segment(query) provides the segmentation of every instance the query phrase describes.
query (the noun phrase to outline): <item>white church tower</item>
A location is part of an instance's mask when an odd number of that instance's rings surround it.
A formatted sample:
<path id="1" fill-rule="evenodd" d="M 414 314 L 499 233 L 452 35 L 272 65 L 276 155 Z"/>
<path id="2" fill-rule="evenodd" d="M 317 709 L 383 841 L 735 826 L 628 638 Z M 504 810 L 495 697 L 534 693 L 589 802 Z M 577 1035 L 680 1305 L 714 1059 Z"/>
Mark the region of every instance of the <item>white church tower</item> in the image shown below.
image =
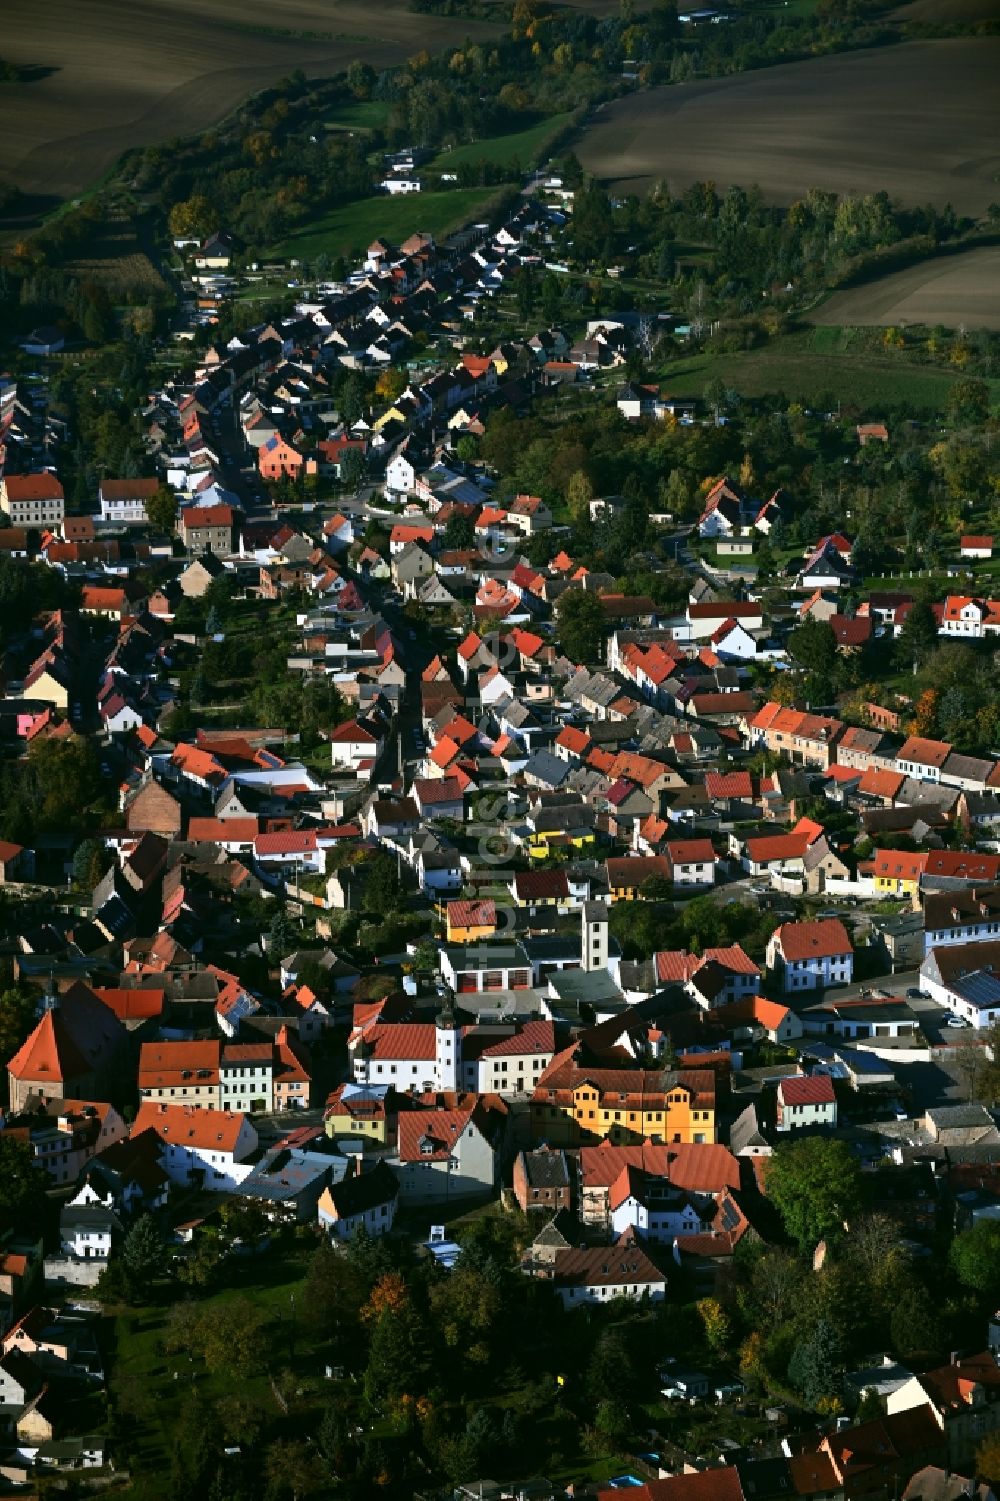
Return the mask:
<path id="1" fill-rule="evenodd" d="M 609 959 L 609 915 L 607 905 L 602 901 L 593 900 L 582 903 L 581 969 L 590 972 L 607 970 Z"/>
<path id="2" fill-rule="evenodd" d="M 436 1018 L 436 1069 L 437 1089 L 444 1091 L 457 1091 L 459 1074 L 461 1031 L 452 1007 L 446 1004 Z"/>

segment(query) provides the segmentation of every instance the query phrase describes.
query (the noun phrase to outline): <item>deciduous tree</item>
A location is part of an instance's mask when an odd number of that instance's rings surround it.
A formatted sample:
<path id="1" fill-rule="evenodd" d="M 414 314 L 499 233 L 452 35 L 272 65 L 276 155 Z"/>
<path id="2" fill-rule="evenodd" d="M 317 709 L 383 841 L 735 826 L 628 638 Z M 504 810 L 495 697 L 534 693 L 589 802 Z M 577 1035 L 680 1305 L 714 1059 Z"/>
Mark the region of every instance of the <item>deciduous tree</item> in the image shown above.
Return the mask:
<path id="1" fill-rule="evenodd" d="M 605 633 L 605 615 L 598 596 L 578 588 L 568 588 L 561 594 L 557 603 L 557 614 L 560 643 L 569 660 L 579 663 L 594 663 L 600 659 Z"/>
<path id="2" fill-rule="evenodd" d="M 811 1247 L 824 1237 L 840 1229 L 859 1207 L 861 1193 L 859 1169 L 846 1144 L 829 1138 L 816 1137 L 780 1146 L 773 1156 L 767 1179 L 767 1195 L 775 1204 L 790 1236 L 803 1248 Z"/>

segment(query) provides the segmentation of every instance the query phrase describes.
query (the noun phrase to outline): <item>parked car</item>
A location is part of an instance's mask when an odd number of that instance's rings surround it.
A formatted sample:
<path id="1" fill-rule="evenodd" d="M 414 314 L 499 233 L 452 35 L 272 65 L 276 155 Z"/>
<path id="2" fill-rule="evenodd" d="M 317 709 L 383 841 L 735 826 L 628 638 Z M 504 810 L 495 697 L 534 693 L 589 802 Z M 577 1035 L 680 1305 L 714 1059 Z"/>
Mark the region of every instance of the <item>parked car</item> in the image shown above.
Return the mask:
<path id="1" fill-rule="evenodd" d="M 965 1019 L 956 1015 L 949 1015 L 946 1021 L 945 1025 L 950 1028 L 965 1028 L 969 1025 Z"/>
<path id="2" fill-rule="evenodd" d="M 907 999 L 914 999 L 921 998 L 923 993 L 917 988 L 911 987 L 906 990 L 905 994 Z"/>

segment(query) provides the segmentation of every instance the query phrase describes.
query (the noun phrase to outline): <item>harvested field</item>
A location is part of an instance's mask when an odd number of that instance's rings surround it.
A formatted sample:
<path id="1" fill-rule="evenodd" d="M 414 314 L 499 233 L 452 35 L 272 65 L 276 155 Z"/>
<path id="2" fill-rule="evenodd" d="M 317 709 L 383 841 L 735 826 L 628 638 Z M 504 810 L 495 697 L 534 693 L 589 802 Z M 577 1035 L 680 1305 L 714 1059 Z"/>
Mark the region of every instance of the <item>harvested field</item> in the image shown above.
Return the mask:
<path id="1" fill-rule="evenodd" d="M 10 62 L 37 70 L 35 81 L 0 87 L 0 137 L 4 142 L 3 177 L 27 193 L 37 213 L 87 189 L 107 171 L 125 148 L 191 134 L 218 120 L 250 94 L 300 67 L 310 77 L 332 76 L 358 57 L 377 67 L 391 66 L 424 47 L 437 51 L 460 36 L 486 40 L 498 34 L 498 23 L 462 18 L 460 33 L 453 20 L 409 12 L 405 0 L 387 0 L 376 9 L 358 0 L 273 0 L 267 7 L 248 5 L 245 0 L 146 0 L 140 5 L 121 0 L 46 0 L 45 4 L 20 8 L 4 30 L 3 54 Z"/>
<path id="2" fill-rule="evenodd" d="M 938 257 L 865 284 L 835 293 L 810 315 L 815 324 L 830 326 L 900 326 L 915 325 L 1000 329 L 1000 247 L 982 247 L 954 255 Z"/>
<path id="3" fill-rule="evenodd" d="M 812 186 L 848 194 L 885 190 L 902 203 L 952 203 L 959 212 L 978 216 L 1000 197 L 1000 112 L 996 108 L 996 81 L 1000 74 L 1000 37 L 910 43 L 768 68 L 720 79 L 664 87 L 632 95 L 602 110 L 576 149 L 584 166 L 619 191 L 642 193 L 663 178 L 675 192 L 698 180 L 710 180 L 721 186 L 758 184 L 768 200 L 787 204 Z"/>
<path id="4" fill-rule="evenodd" d="M 961 25 L 1000 20 L 1000 0 L 911 0 L 891 13 L 890 19 L 909 23 L 933 25 Z"/>
<path id="5" fill-rule="evenodd" d="M 102 284 L 114 299 L 166 291 L 166 283 L 143 246 L 135 225 L 126 215 L 112 211 L 103 222 L 97 235 L 90 244 L 86 256 L 81 256 L 67 266 L 67 271 L 81 281 Z"/>

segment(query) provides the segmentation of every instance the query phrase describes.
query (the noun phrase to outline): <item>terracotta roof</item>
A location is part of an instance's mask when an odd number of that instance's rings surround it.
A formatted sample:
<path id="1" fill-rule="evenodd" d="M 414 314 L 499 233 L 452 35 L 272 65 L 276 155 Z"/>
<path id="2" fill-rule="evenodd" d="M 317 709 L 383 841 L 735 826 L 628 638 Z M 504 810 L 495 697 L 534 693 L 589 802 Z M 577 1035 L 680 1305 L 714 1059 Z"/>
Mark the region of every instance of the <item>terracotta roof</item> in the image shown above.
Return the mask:
<path id="1" fill-rule="evenodd" d="M 939 768 L 944 764 L 952 750 L 952 746 L 948 743 L 911 735 L 904 743 L 897 754 L 897 762 L 909 762 Z"/>
<path id="2" fill-rule="evenodd" d="M 784 1078 L 780 1081 L 778 1087 L 779 1098 L 784 1106 L 827 1104 L 835 1103 L 835 1094 L 831 1078 L 827 1075 L 818 1074 L 809 1076 Z"/>
<path id="3" fill-rule="evenodd" d="M 927 858 L 927 853 L 876 849 L 873 853 L 872 862 L 873 873 L 876 878 L 909 881 L 918 881 L 923 872 Z"/>
<path id="4" fill-rule="evenodd" d="M 582 1287 L 629 1284 L 664 1284 L 666 1279 L 665 1275 L 640 1246 L 635 1238 L 625 1234 L 613 1246 L 592 1248 L 572 1248 L 556 1252 L 552 1273 L 557 1283 Z"/>
<path id="5" fill-rule="evenodd" d="M 181 525 L 185 531 L 208 527 L 232 527 L 234 520 L 234 509 L 227 504 L 222 503 L 209 506 L 188 506 L 181 512 Z"/>
<path id="6" fill-rule="evenodd" d="M 565 869 L 558 869 L 522 871 L 516 873 L 513 877 L 516 895 L 526 901 L 550 899 L 566 899 L 569 895 L 569 886 Z"/>
<path id="7" fill-rule="evenodd" d="M 746 771 L 735 771 L 726 773 L 719 771 L 709 771 L 705 777 L 705 789 L 711 798 L 750 798 L 752 794 L 752 781 L 750 773 Z"/>
<path id="8" fill-rule="evenodd" d="M 708 947 L 700 957 L 681 951 L 659 951 L 655 955 L 657 978 L 662 983 L 681 983 L 689 979 L 706 963 L 712 962 L 733 973 L 757 976 L 761 973 L 760 969 L 738 943 L 725 947 Z"/>
<path id="9" fill-rule="evenodd" d="M 478 1035 L 473 1027 L 463 1034 L 463 1059 L 521 1056 L 555 1053 L 555 1028 L 551 1021 L 533 1020 L 526 1022 L 510 1036 L 494 1040 L 489 1032 Z"/>
<path id="10" fill-rule="evenodd" d="M 400 1160 L 406 1162 L 447 1160 L 452 1152 L 456 1141 L 472 1119 L 475 1106 L 461 1108 L 403 1112 L 398 1118 L 398 1143 Z M 421 1144 L 427 1139 L 429 1150 L 424 1151 Z"/>
<path id="11" fill-rule="evenodd" d="M 221 1042 L 217 1040 L 201 1041 L 146 1042 L 141 1045 L 137 1080 L 139 1089 L 160 1089 L 180 1085 L 203 1086 L 218 1084 Z"/>
<path id="12" fill-rule="evenodd" d="M 369 1057 L 376 1061 L 433 1061 L 436 1057 L 436 1028 L 434 1022 L 420 1023 L 383 1023 L 377 1022 L 365 1028 L 361 1034 Z"/>
<path id="13" fill-rule="evenodd" d="M 151 1018 L 161 1015 L 164 1008 L 166 993 L 161 989 L 156 989 L 109 987 L 95 987 L 94 993 L 115 1015 L 121 1022 Z"/>
<path id="14" fill-rule="evenodd" d="M 829 957 L 852 953 L 852 946 L 845 927 L 839 919 L 824 919 L 822 920 L 784 923 L 777 929 L 775 935 L 786 963 L 810 958 Z"/>
<path id="15" fill-rule="evenodd" d="M 246 1118 L 245 1114 L 146 1101 L 141 1104 L 130 1133 L 133 1139 L 146 1129 L 152 1129 L 166 1142 L 195 1149 L 229 1153 L 235 1152 Z"/>
<path id="16" fill-rule="evenodd" d="M 858 792 L 863 795 L 872 796 L 890 800 L 895 798 L 906 779 L 903 773 L 881 768 L 869 767 L 863 773 L 858 786 Z"/>
<path id="17" fill-rule="evenodd" d="M 449 930 L 476 927 L 494 927 L 496 923 L 496 905 L 494 899 L 474 900 L 459 899 L 447 902 L 446 913 Z"/>
<path id="18" fill-rule="evenodd" d="M 713 863 L 718 859 L 710 838 L 666 842 L 665 848 L 672 865 L 691 863 Z"/>
<path id="19" fill-rule="evenodd" d="M 210 817 L 191 817 L 186 836 L 188 842 L 197 843 L 220 843 L 229 842 L 252 843 L 258 832 L 259 823 L 257 817 L 243 817 L 226 819 Z"/>
<path id="20" fill-rule="evenodd" d="M 70 1035 L 59 1013 L 47 1009 L 29 1036 L 7 1065 L 8 1074 L 15 1079 L 39 1083 L 44 1090 L 45 1083 L 65 1082 L 90 1072 L 91 1066 Z"/>
<path id="21" fill-rule="evenodd" d="M 3 483 L 8 499 L 16 501 L 56 499 L 64 498 L 63 488 L 56 476 L 47 472 L 20 475 L 10 474 L 4 476 Z"/>
<path id="22" fill-rule="evenodd" d="M 662 1144 L 647 1140 L 637 1144 L 615 1145 L 606 1139 L 597 1145 L 581 1147 L 579 1159 L 581 1182 L 586 1187 L 611 1187 L 626 1167 L 638 1168 L 650 1176 L 664 1179 L 678 1189 L 691 1192 L 718 1193 L 727 1187 L 740 1188 L 740 1164 L 726 1146 L 715 1144 Z"/>

